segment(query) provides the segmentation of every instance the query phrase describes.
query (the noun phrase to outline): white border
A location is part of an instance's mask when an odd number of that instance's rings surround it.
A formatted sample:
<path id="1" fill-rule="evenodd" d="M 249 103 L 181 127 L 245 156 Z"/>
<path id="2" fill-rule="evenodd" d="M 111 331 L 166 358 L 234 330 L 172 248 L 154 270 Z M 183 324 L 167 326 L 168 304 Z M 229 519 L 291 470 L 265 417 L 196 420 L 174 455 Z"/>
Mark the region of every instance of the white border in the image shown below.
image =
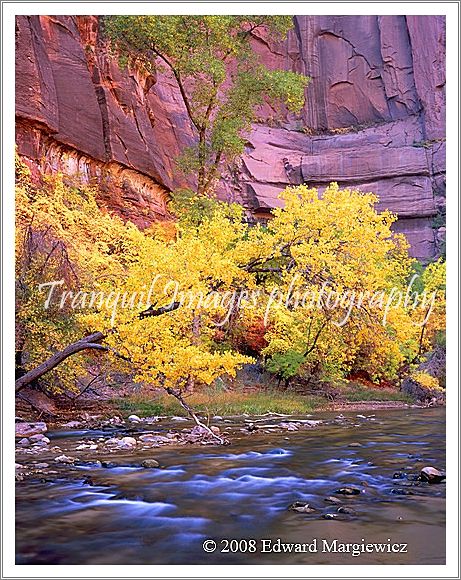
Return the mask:
<path id="1" fill-rule="evenodd" d="M 343 577 L 457 577 L 458 539 L 458 436 L 458 391 L 457 387 L 458 341 L 458 227 L 458 116 L 459 57 L 457 47 L 459 31 L 456 3 L 439 2 L 427 3 L 342 3 L 280 2 L 274 3 L 154 2 L 146 3 L 126 2 L 120 3 L 76 2 L 3 2 L 2 44 L 4 61 L 7 65 L 3 71 L 3 112 L 3 217 L 2 221 L 3 249 L 3 331 L 4 361 L 14 361 L 14 165 L 13 161 L 14 143 L 14 16 L 22 14 L 138 14 L 153 12 L 160 14 L 192 14 L 215 13 L 244 14 L 272 13 L 277 14 L 349 14 L 353 15 L 384 14 L 428 15 L 443 14 L 447 17 L 447 248 L 448 267 L 447 366 L 449 404 L 447 408 L 447 562 L 446 566 L 346 565 L 291 565 L 270 566 L 264 565 L 200 565 L 192 566 L 156 565 L 149 566 L 115 565 L 93 566 L 45 565 L 14 565 L 14 372 L 13 363 L 5 365 L 1 372 L 5 386 L 2 428 L 4 461 L 3 478 L 4 572 L 7 577 L 33 577 L 37 578 L 132 577 L 189 577 Z"/>

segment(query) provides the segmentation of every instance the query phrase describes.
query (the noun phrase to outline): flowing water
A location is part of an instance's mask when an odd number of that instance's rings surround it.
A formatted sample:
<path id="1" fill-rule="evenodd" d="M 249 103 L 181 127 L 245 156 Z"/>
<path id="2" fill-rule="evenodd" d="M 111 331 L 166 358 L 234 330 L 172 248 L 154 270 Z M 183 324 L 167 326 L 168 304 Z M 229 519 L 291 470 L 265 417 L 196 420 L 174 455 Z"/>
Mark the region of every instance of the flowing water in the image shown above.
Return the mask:
<path id="1" fill-rule="evenodd" d="M 422 467 L 429 465 L 445 470 L 445 409 L 408 409 L 375 412 L 375 416 L 357 417 L 357 413 L 347 413 L 348 422 L 340 425 L 332 421 L 313 429 L 273 434 L 256 433 L 234 437 L 231 445 L 225 447 L 209 446 L 154 449 L 140 458 L 134 453 L 125 457 L 125 467 L 102 468 L 83 465 L 51 482 L 27 480 L 17 484 L 17 564 L 180 564 L 443 564 L 445 560 L 445 484 L 434 485 L 392 477 L 397 472 L 418 473 Z M 357 556 L 342 551 L 341 544 L 387 543 L 407 545 L 406 552 L 360 552 Z M 296 500 L 308 503 L 317 510 L 311 513 L 297 513 L 286 508 Z M 310 544 L 301 552 L 277 552 L 277 538 L 284 544 Z M 142 469 L 138 463 L 146 457 L 156 457 L 163 469 Z M 354 513 L 337 514 L 338 505 L 324 501 L 333 494 Z M 342 496 L 334 492 L 345 485 L 361 489 L 360 495 Z M 54 433 L 54 439 L 63 449 L 72 439 L 69 433 Z M 216 550 L 208 553 L 201 547 L 207 538 L 216 541 Z M 83 482 L 90 474 L 94 486 Z M 325 514 L 335 514 L 336 519 L 325 519 Z M 257 542 L 222 542 L 231 539 Z"/>

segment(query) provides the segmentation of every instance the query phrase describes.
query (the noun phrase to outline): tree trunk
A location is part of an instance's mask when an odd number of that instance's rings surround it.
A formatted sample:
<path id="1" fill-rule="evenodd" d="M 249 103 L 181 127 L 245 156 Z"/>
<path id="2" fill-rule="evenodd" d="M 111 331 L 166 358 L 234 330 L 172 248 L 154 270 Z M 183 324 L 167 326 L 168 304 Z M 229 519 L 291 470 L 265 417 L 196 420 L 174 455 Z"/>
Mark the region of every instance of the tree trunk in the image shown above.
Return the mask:
<path id="1" fill-rule="evenodd" d="M 101 332 L 96 332 L 73 343 L 67 346 L 61 351 L 53 355 L 41 364 L 17 379 L 15 383 L 15 391 L 17 392 L 27 385 L 38 379 L 45 374 L 57 366 L 67 358 L 85 349 L 93 349 L 106 350 L 108 349 L 100 344 L 99 343 L 107 336 Z"/>
<path id="2" fill-rule="evenodd" d="M 27 385 L 35 381 L 48 372 L 53 369 L 66 359 L 71 356 L 85 349 L 93 349 L 113 352 L 118 357 L 128 361 L 130 360 L 110 347 L 99 344 L 105 339 L 108 333 L 104 333 L 98 331 L 67 346 L 61 351 L 53 355 L 37 367 L 19 377 L 15 383 L 15 391 L 17 392 Z M 174 302 L 159 308 L 150 307 L 139 314 L 139 318 L 143 319 L 147 317 L 159 316 L 177 309 L 182 305 L 178 302 Z"/>

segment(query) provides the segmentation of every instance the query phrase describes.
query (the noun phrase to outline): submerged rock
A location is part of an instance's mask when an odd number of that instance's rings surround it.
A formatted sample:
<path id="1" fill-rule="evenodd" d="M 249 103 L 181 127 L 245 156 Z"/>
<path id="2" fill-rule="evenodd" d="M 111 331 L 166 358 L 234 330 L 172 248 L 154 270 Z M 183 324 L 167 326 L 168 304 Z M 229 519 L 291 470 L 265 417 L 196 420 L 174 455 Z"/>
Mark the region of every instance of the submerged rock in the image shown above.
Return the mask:
<path id="1" fill-rule="evenodd" d="M 414 495 L 414 492 L 406 488 L 393 488 L 391 491 L 392 494 L 397 495 Z"/>
<path id="2" fill-rule="evenodd" d="M 295 511 L 301 513 L 312 513 L 317 511 L 316 509 L 311 506 L 307 503 L 301 501 L 297 501 L 293 503 L 287 508 L 291 511 Z"/>
<path id="3" fill-rule="evenodd" d="M 340 488 L 334 492 L 343 495 L 358 495 L 361 493 L 359 489 L 351 487 L 342 487 L 344 488 Z"/>
<path id="4" fill-rule="evenodd" d="M 356 515 L 356 514 L 355 510 L 349 507 L 345 506 L 341 506 L 337 509 L 337 513 L 339 513 L 351 515 Z"/>
<path id="5" fill-rule="evenodd" d="M 446 475 L 435 468 L 430 466 L 425 466 L 421 471 L 420 477 L 424 481 L 426 481 L 431 484 L 441 483 L 442 481 L 446 479 Z"/>
<path id="6" fill-rule="evenodd" d="M 143 461 L 142 460 L 141 466 L 144 468 L 156 468 L 160 467 L 160 465 L 158 461 L 154 459 L 147 459 Z"/>
<path id="7" fill-rule="evenodd" d="M 331 520 L 342 520 L 346 519 L 341 515 L 337 513 L 326 513 L 322 515 L 323 520 L 324 519 Z"/>
<path id="8" fill-rule="evenodd" d="M 324 501 L 329 503 L 336 504 L 342 504 L 342 500 L 333 496 L 330 496 L 326 498 L 325 497 Z"/>
<path id="9" fill-rule="evenodd" d="M 108 461 L 101 461 L 101 467 L 106 468 L 114 468 L 118 467 L 118 464 L 114 462 Z"/>

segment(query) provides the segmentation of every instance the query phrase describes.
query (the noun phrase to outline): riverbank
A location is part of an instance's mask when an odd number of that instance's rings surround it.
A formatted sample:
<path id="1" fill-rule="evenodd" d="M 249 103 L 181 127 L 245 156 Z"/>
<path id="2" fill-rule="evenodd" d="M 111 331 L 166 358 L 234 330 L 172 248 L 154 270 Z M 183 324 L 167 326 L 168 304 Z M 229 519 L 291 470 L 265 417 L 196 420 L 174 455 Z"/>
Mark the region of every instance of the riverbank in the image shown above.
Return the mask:
<path id="1" fill-rule="evenodd" d="M 63 467 L 67 470 L 85 466 L 109 464 L 115 466 L 131 464 L 133 455 L 138 458 L 137 466 L 150 468 L 159 466 L 153 455 L 161 447 L 179 448 L 209 445 L 231 445 L 243 438 L 271 435 L 281 441 L 292 435 L 317 431 L 334 426 L 346 429 L 357 427 L 358 422 L 375 422 L 377 413 L 383 418 L 388 413 L 423 410 L 425 406 L 406 403 L 402 401 L 358 401 L 332 405 L 314 413 L 300 414 L 287 414 L 272 412 L 251 415 L 246 413 L 223 416 L 216 415 L 200 418 L 207 427 L 197 425 L 190 417 L 159 415 L 141 417 L 133 414 L 128 416 L 81 413 L 73 415 L 73 419 L 65 421 L 61 419 L 47 422 L 27 422 L 20 417 L 16 417 L 16 447 L 17 479 L 32 478 L 46 474 L 59 479 Z"/>
<path id="2" fill-rule="evenodd" d="M 338 387 L 307 393 L 294 390 L 286 391 L 268 387 L 250 387 L 241 385 L 231 389 L 205 389 L 186 396 L 188 404 L 208 423 L 216 416 L 242 416 L 246 417 L 279 414 L 286 416 L 302 416 L 319 412 L 364 411 L 402 409 L 413 407 L 434 406 L 434 403 L 426 404 L 416 401 L 395 387 L 368 386 L 357 382 L 349 382 Z M 139 393 L 129 389 L 117 389 L 119 396 L 114 398 L 112 389 L 106 388 L 95 393 L 89 392 L 77 397 L 61 397 L 53 401 L 53 409 L 49 412 L 32 406 L 20 398 L 16 399 L 16 420 L 31 421 L 45 420 L 53 429 L 69 422 L 77 421 L 90 428 L 95 420 L 102 422 L 112 418 L 119 420 L 127 419 L 131 415 L 136 415 L 142 419 L 152 417 L 188 417 L 187 413 L 175 398 L 158 389 L 153 388 Z"/>

